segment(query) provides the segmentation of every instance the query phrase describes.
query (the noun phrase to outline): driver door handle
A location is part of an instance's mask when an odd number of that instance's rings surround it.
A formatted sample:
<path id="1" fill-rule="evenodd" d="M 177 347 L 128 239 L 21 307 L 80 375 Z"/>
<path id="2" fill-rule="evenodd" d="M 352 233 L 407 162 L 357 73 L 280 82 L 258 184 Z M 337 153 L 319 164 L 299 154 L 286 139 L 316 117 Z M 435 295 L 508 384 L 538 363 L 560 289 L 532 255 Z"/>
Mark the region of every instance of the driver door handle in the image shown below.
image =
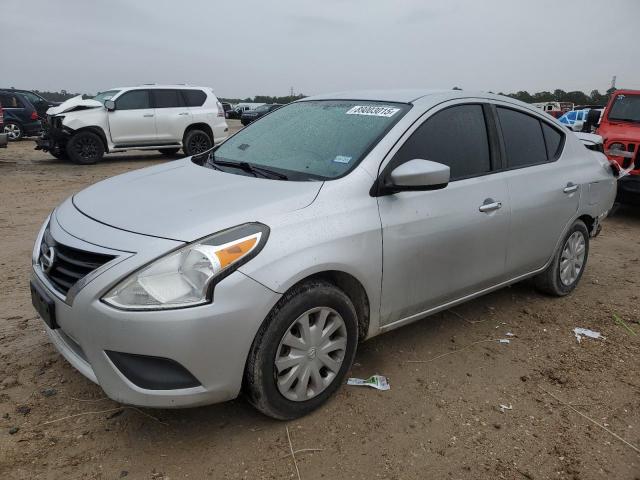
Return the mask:
<path id="1" fill-rule="evenodd" d="M 502 202 L 498 201 L 494 201 L 494 200 L 490 198 L 485 200 L 483 204 L 479 207 L 479 211 L 483 213 L 486 213 L 494 211 L 500 209 L 502 206 Z"/>
<path id="2" fill-rule="evenodd" d="M 578 190 L 578 185 L 575 184 L 571 182 L 570 182 L 564 187 L 563 191 L 564 193 L 569 194 L 574 192 Z"/>
<path id="3" fill-rule="evenodd" d="M 155 116 L 152 114 L 144 114 L 143 117 L 147 118 Z"/>

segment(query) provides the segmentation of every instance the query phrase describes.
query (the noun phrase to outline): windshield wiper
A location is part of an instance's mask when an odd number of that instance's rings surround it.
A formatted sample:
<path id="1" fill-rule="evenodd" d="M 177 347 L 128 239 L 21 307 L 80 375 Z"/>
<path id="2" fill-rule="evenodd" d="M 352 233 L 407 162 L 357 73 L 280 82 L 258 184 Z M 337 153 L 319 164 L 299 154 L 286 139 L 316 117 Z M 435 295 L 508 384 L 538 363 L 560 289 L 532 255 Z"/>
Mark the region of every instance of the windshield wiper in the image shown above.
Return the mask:
<path id="1" fill-rule="evenodd" d="M 256 177 L 259 175 L 265 178 L 275 178 L 283 180 L 288 180 L 288 176 L 270 169 L 253 165 L 247 162 L 236 162 L 216 159 L 212 155 L 206 163 L 214 167 L 220 166 L 236 168 L 252 174 Z"/>

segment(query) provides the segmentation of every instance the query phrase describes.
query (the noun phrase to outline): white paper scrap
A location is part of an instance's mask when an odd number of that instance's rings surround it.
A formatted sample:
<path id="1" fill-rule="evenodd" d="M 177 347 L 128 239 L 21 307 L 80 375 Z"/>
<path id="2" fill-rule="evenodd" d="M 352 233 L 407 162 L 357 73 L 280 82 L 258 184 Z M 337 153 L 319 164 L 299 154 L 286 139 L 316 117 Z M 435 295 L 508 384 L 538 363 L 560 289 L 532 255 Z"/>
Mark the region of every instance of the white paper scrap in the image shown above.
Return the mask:
<path id="1" fill-rule="evenodd" d="M 508 339 L 499 339 L 499 343 L 504 344 L 510 344 L 510 340 Z"/>
<path id="2" fill-rule="evenodd" d="M 583 336 L 590 338 L 597 339 L 604 339 L 600 332 L 597 332 L 586 328 L 576 327 L 573 331 L 579 344 Z"/>
<path id="3" fill-rule="evenodd" d="M 500 411 L 503 413 L 505 413 L 505 410 L 512 410 L 513 408 L 511 404 L 507 405 L 500 404 Z"/>
<path id="4" fill-rule="evenodd" d="M 386 377 L 379 375 L 373 375 L 367 379 L 351 378 L 347 379 L 347 385 L 362 386 L 368 386 L 380 390 L 389 390 L 390 386 Z"/>

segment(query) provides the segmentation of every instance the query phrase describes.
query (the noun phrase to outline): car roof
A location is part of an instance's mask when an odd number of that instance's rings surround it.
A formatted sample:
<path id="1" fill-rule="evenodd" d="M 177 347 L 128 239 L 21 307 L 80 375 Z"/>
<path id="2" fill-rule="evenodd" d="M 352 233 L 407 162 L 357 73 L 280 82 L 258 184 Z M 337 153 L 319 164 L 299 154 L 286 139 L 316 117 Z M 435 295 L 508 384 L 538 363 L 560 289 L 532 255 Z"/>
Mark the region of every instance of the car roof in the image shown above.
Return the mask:
<path id="1" fill-rule="evenodd" d="M 319 100 L 356 100 L 379 101 L 383 101 L 403 103 L 411 103 L 423 97 L 435 94 L 440 94 L 453 91 L 443 89 L 439 90 L 433 89 L 390 89 L 388 90 L 366 90 L 346 91 L 317 95 L 305 98 L 300 101 Z"/>
<path id="2" fill-rule="evenodd" d="M 184 84 L 170 84 L 166 85 L 158 84 L 141 84 L 143 85 L 129 86 L 115 87 L 100 91 L 121 90 L 146 89 L 165 89 L 169 88 L 174 89 L 202 89 L 211 90 L 211 87 L 206 87 Z"/>

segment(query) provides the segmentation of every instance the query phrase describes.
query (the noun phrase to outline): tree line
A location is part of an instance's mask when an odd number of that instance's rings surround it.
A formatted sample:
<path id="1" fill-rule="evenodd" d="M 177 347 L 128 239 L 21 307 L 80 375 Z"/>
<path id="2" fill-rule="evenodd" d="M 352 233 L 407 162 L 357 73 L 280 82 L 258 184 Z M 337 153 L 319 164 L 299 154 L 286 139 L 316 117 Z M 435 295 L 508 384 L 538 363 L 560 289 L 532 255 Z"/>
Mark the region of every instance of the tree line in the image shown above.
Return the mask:
<path id="1" fill-rule="evenodd" d="M 591 91 L 588 95 L 581 91 L 571 91 L 567 92 L 561 89 L 557 89 L 552 92 L 548 91 L 537 92 L 532 94 L 526 91 L 520 91 L 508 94 L 500 93 L 498 94 L 508 96 L 522 101 L 527 103 L 548 102 L 554 101 L 557 102 L 570 102 L 579 105 L 598 105 L 605 106 L 610 95 L 615 89 L 609 89 L 605 94 L 601 93 L 596 89 Z"/>

